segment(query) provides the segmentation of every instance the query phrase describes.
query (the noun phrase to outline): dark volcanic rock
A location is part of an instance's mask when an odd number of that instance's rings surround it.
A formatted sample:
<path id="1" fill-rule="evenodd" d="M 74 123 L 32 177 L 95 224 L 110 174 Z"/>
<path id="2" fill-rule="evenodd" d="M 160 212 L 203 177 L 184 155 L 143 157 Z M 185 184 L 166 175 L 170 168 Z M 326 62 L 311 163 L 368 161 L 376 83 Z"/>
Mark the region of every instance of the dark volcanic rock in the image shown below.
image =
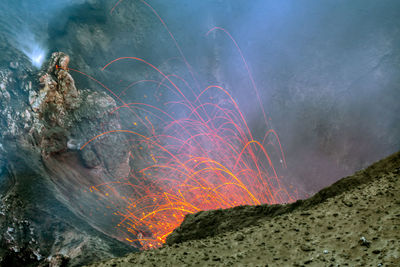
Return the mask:
<path id="1" fill-rule="evenodd" d="M 94 136 L 103 132 L 111 130 L 119 130 L 121 127 L 119 121 L 113 111 L 116 107 L 115 101 L 110 97 L 104 93 L 87 90 L 78 90 L 75 86 L 75 82 L 68 70 L 69 56 L 60 52 L 56 52 L 52 54 L 45 71 L 41 74 L 40 81 L 41 88 L 38 92 L 30 93 L 30 102 L 34 115 L 42 125 L 31 130 L 37 131 L 39 136 L 41 136 L 41 140 L 38 140 L 42 152 L 45 157 L 70 150 L 79 150 L 86 140 L 87 136 Z M 115 175 L 125 176 L 129 173 L 127 150 L 126 146 L 116 146 L 113 144 L 121 144 L 127 141 L 124 136 L 118 135 L 110 135 L 102 138 L 101 142 L 92 142 L 86 149 L 81 151 L 80 155 L 87 167 L 92 168 L 100 166 L 104 166 L 109 172 Z"/>
<path id="2" fill-rule="evenodd" d="M 104 138 L 99 142 L 94 142 L 88 145 L 86 150 L 79 150 L 86 140 L 107 130 L 118 130 L 120 126 L 118 119 L 111 111 L 116 107 L 115 101 L 106 94 L 89 90 L 78 90 L 68 69 L 69 57 L 63 53 L 54 53 L 45 68 L 38 72 L 29 68 L 29 63 L 21 57 L 15 59 L 19 67 L 10 69 L 0 67 L 0 127 L 5 130 L 0 132 L 0 229 L 2 233 L 0 241 L 0 262 L 2 266 L 49 266 L 80 265 L 93 261 L 122 255 L 136 249 L 113 238 L 114 234 L 107 229 L 115 226 L 103 215 L 88 216 L 96 202 L 91 196 L 82 192 L 90 186 L 102 182 L 108 174 L 125 175 L 129 172 L 127 149 L 115 145 L 125 141 L 125 136 L 117 134 Z"/>

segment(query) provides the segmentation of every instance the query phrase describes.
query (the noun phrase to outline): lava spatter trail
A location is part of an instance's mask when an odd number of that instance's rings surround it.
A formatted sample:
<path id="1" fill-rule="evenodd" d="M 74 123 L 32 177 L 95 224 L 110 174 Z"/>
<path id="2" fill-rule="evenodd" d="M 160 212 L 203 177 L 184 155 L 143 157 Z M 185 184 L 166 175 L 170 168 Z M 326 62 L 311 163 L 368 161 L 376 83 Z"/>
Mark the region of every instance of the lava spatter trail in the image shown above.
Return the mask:
<path id="1" fill-rule="evenodd" d="M 121 220 L 116 226 L 132 238 L 126 238 L 132 245 L 146 249 L 162 245 L 167 237 L 182 221 L 185 215 L 203 210 L 228 208 L 240 205 L 253 205 L 291 202 L 298 198 L 296 190 L 289 190 L 278 174 L 279 169 L 285 168 L 285 159 L 278 136 L 273 129 L 266 129 L 264 139 L 260 142 L 255 139 L 238 105 L 228 90 L 218 85 L 210 85 L 200 90 L 190 67 L 171 32 L 167 29 L 174 41 L 194 81 L 194 86 L 176 74 L 166 74 L 158 68 L 145 60 L 135 57 L 124 57 L 115 59 L 104 66 L 102 70 L 111 72 L 113 65 L 126 60 L 146 65 L 159 78 L 145 79 L 131 83 L 120 93 L 111 93 L 123 104 L 111 112 L 121 112 L 128 108 L 132 128 L 99 133 L 84 144 L 81 149 L 93 142 L 100 142 L 103 135 L 122 134 L 129 134 L 129 144 L 121 144 L 130 147 L 129 159 L 135 163 L 128 177 L 124 177 L 105 183 L 93 185 L 89 191 L 97 195 L 103 204 L 110 198 L 108 207 L 114 215 L 119 216 Z M 148 91 L 153 93 L 153 97 L 147 102 L 120 99 L 137 83 L 150 84 Z M 225 29 L 216 27 L 209 31 L 220 29 L 227 33 L 239 51 L 256 93 L 257 87 L 237 43 Z M 162 102 L 162 96 L 167 94 L 175 97 Z M 118 204 L 111 200 L 110 195 L 119 199 Z M 118 0 L 111 13 L 120 2 Z M 260 107 L 266 119 L 264 109 Z M 278 169 L 273 163 L 279 163 Z M 257 92 L 259 105 L 261 101 Z"/>

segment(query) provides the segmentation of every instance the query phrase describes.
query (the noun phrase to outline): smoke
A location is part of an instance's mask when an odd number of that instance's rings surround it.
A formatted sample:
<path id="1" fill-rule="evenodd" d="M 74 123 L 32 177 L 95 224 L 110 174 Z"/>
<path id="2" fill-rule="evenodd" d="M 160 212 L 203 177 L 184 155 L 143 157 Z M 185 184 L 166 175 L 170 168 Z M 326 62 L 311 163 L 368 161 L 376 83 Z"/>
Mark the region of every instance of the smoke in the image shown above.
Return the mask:
<path id="1" fill-rule="evenodd" d="M 179 105 L 179 94 L 175 94 L 163 85 L 170 85 L 158 72 L 141 62 L 125 59 L 101 72 L 106 63 L 119 57 L 139 57 L 154 65 L 171 78 L 179 88 L 187 89 L 189 101 L 197 102 L 189 90 L 200 91 L 210 85 L 221 86 L 230 93 L 239 106 L 255 139 L 262 141 L 268 128 L 276 129 L 286 156 L 287 170 L 282 175 L 298 188 L 310 194 L 357 170 L 400 149 L 400 89 L 400 18 L 398 14 L 400 2 L 393 0 L 384 1 L 360 0 L 351 1 L 337 0 L 317 1 L 219 0 L 192 1 L 180 0 L 148 0 L 165 24 L 142 1 L 124 0 L 110 13 L 117 1 L 104 0 L 80 1 L 15 1 L 1 1 L 1 26 L 10 43 L 26 55 L 35 67 L 40 67 L 44 58 L 56 50 L 68 53 L 74 68 L 87 73 L 106 85 L 121 99 L 127 103 L 142 102 L 167 111 L 176 118 L 190 117 L 192 111 Z M 140 161 L 156 162 L 159 155 L 140 148 L 131 153 L 133 171 L 144 169 Z M 132 120 L 132 112 L 127 109 L 119 112 L 127 130 L 139 131 L 139 120 Z M 226 95 L 210 92 L 206 101 L 224 108 L 229 106 Z M 284 166 L 280 153 L 275 153 L 272 145 L 266 145 L 275 166 Z M 78 88 L 105 89 L 89 83 L 82 86 L 81 82 L 88 77 L 73 73 Z M 213 151 L 212 142 L 202 138 L 203 149 Z M 140 109 L 143 121 L 155 119 Z M 215 26 L 224 28 L 229 34 L 220 29 L 207 34 Z M 263 108 L 266 112 L 268 127 L 264 125 Z M 174 145 L 168 139 L 163 146 Z M 155 183 L 160 176 L 152 175 Z M 154 131 L 159 125 L 148 127 Z M 221 118 L 216 112 L 212 118 Z M 93 133 L 87 140 L 100 133 Z"/>
<path id="2" fill-rule="evenodd" d="M 294 183 L 311 193 L 400 149 L 400 107 L 399 103 L 400 61 L 400 19 L 397 14 L 400 9 L 400 3 L 396 1 L 376 2 L 372 1 L 283 1 L 221 1 L 218 7 L 208 6 L 208 12 L 212 12 L 217 25 L 229 30 L 241 48 L 256 82 L 271 126 L 277 130 L 287 156 L 288 174 Z M 236 48 L 225 34 L 215 33 L 213 41 L 217 44 L 219 65 L 219 79 L 227 83 L 250 121 L 250 127 L 263 134 L 260 124 L 262 113 L 256 102 L 256 95 L 251 89 L 251 83 Z"/>
<path id="3" fill-rule="evenodd" d="M 16 33 L 15 38 L 17 48 L 25 54 L 31 61 L 32 65 L 36 67 L 36 68 L 40 68 L 42 65 L 45 59 L 45 57 L 47 53 L 47 49 L 35 38 L 34 34 L 27 29 L 25 29 L 25 32 L 21 33 L 22 32 Z"/>
<path id="4" fill-rule="evenodd" d="M 399 1 L 323 1 L 268 1 L 262 0 L 212 1 L 154 0 L 148 2 L 155 8 L 173 34 L 187 60 L 195 71 L 196 83 L 191 76 L 169 34 L 152 11 L 140 1 L 121 1 L 111 15 L 108 11 L 118 2 L 97 1 L 89 5 L 82 5 L 66 16 L 59 16 L 51 21 L 50 48 L 68 52 L 76 64 L 87 71 L 104 66 L 109 61 L 121 56 L 138 56 L 161 68 L 165 73 L 177 73 L 194 87 L 203 88 L 211 84 L 221 85 L 231 92 L 258 140 L 265 132 L 262 112 L 250 79 L 239 52 L 230 38 L 222 30 L 205 35 L 214 26 L 224 27 L 235 38 L 248 64 L 265 110 L 269 125 L 277 131 L 287 158 L 288 176 L 293 183 L 311 193 L 400 149 L 400 110 L 398 102 L 400 78 L 400 19 L 397 13 L 400 9 Z M 97 77 L 104 77 L 116 92 L 120 93 L 133 83 L 146 77 L 159 78 L 143 64 L 125 62 L 114 68 L 112 73 L 90 73 Z M 123 92 L 126 99 L 137 99 L 149 94 L 149 84 L 141 83 Z M 102 2 L 107 8 L 100 8 Z"/>
<path id="5" fill-rule="evenodd" d="M 312 193 L 400 149 L 400 106 L 398 102 L 400 78 L 400 19 L 398 15 L 400 5 L 399 1 L 322 1 L 276 1 L 254 0 L 187 2 L 178 0 L 165 2 L 155 0 L 150 3 L 159 11 L 180 44 L 187 59 L 195 68 L 202 86 L 209 84 L 220 84 L 229 90 L 237 101 L 256 137 L 260 140 L 265 132 L 262 111 L 257 102 L 257 95 L 253 89 L 251 80 L 235 45 L 223 31 L 216 31 L 205 37 L 205 33 L 212 27 L 219 26 L 229 31 L 240 47 L 255 81 L 268 119 L 269 126 L 277 130 L 287 158 L 288 176 L 293 183 Z M 160 39 L 170 41 L 166 32 L 160 27 L 152 26 Z M 174 50 L 164 51 L 164 43 L 158 47 L 168 55 L 174 54 Z M 124 9 L 123 1 L 118 8 Z"/>
<path id="6" fill-rule="evenodd" d="M 172 32 L 188 62 L 193 66 L 195 80 L 190 74 L 169 34 L 152 11 L 140 1 L 121 1 L 110 15 L 110 10 L 119 1 L 39 1 L 30 0 L 16 1 L 1 1 L 1 26 L 15 46 L 29 57 L 37 68 L 50 50 L 62 50 L 71 55 L 71 61 L 85 71 L 99 69 L 109 61 L 121 56 L 136 56 L 145 59 L 168 73 L 177 73 L 194 87 L 201 88 L 211 84 L 221 85 L 231 92 L 244 114 L 257 139 L 261 139 L 265 131 L 260 122 L 263 118 L 252 83 L 239 52 L 230 38 L 220 30 L 206 36 L 207 31 L 216 26 L 223 27 L 235 38 L 247 62 L 260 96 L 270 126 L 277 131 L 287 158 L 288 175 L 293 182 L 311 193 L 371 163 L 400 149 L 400 107 L 398 103 L 400 78 L 400 2 L 394 0 L 382 1 L 309 0 L 305 1 L 286 0 L 280 1 L 256 0 L 217 1 L 149 0 Z M 89 73 L 107 80 L 118 95 L 136 80 L 155 78 L 146 65 L 128 62 L 114 68 L 112 73 Z M 126 99 L 134 99 L 148 95 L 149 84 L 143 83 L 123 92 Z"/>
<path id="7" fill-rule="evenodd" d="M 49 53 L 47 42 L 47 30 L 49 20 L 53 18 L 56 13 L 70 5 L 82 2 L 81 0 L 66 1 L 56 0 L 55 1 L 49 0 L 36 1 L 32 0 L 21 0 L 19 1 L 5 0 L 0 2 L 0 20 L 1 24 L 0 29 L 2 36 L 6 40 L 9 45 L 13 46 L 28 57 L 34 67 L 40 68 Z"/>

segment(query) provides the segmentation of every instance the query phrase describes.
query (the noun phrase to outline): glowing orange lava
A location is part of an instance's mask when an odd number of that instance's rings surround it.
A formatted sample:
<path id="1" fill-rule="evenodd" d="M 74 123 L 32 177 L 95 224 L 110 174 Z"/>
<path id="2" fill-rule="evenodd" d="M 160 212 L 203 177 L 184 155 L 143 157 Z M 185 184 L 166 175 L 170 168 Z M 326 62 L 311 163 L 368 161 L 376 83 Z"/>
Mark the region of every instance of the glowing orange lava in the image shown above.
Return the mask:
<path id="1" fill-rule="evenodd" d="M 293 202 L 297 197 L 295 191 L 288 192 L 273 163 L 279 163 L 284 168 L 286 164 L 279 138 L 274 129 L 267 129 L 264 139 L 260 142 L 254 139 L 251 131 L 233 96 L 224 88 L 218 85 L 211 85 L 199 90 L 199 86 L 191 67 L 187 62 L 178 44 L 162 19 L 148 3 L 142 1 L 160 20 L 172 38 L 195 83 L 194 89 L 181 77 L 172 74 L 168 75 L 155 66 L 140 58 L 134 57 L 124 57 L 113 60 L 104 66 L 103 71 L 122 60 L 136 61 L 146 65 L 159 76 L 161 80 L 148 79 L 134 82 L 118 95 L 96 80 L 102 86 L 111 92 L 122 104 L 112 112 L 118 112 L 127 108 L 132 114 L 132 129 L 108 131 L 94 137 L 80 148 L 84 149 L 90 142 L 101 142 L 100 136 L 114 134 L 129 134 L 130 160 L 140 162 L 141 168 L 132 171 L 129 177 L 124 177 L 119 180 L 91 186 L 90 190 L 105 199 L 112 194 L 125 203 L 123 207 L 110 204 L 115 214 L 121 218 L 117 226 L 131 237 L 125 240 L 145 249 L 161 246 L 167 237 L 182 221 L 185 215 L 211 209 L 223 209 L 241 205 L 254 205 Z M 175 100 L 157 105 L 146 103 L 126 103 L 121 98 L 125 92 L 138 83 L 154 83 L 158 86 L 154 96 L 159 96 L 158 92 L 162 87 L 166 93 L 177 96 Z M 220 30 L 226 33 L 234 43 L 246 68 L 260 105 L 266 126 L 266 117 L 257 88 L 246 61 L 238 45 L 231 35 L 224 28 L 214 27 L 211 31 Z M 110 13 L 120 4 L 121 0 L 116 3 Z M 177 83 L 182 83 L 185 87 L 180 87 Z"/>

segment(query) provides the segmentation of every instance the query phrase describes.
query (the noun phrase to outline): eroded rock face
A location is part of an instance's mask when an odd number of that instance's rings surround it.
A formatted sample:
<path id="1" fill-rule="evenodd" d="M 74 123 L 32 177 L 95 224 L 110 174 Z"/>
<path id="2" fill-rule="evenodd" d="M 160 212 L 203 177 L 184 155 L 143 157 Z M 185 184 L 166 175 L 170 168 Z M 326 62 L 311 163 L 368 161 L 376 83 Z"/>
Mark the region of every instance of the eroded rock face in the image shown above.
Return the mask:
<path id="1" fill-rule="evenodd" d="M 40 130 L 42 136 L 40 143 L 43 154 L 47 156 L 53 153 L 57 153 L 67 150 L 68 132 L 75 122 L 69 118 L 72 111 L 76 109 L 80 106 L 79 91 L 76 89 L 74 81 L 68 70 L 69 56 L 61 52 L 54 52 L 51 57 L 48 64 L 47 69 L 41 76 L 39 80 L 41 88 L 37 94 L 31 92 L 29 102 L 33 110 L 43 125 Z"/>
<path id="2" fill-rule="evenodd" d="M 81 150 L 81 146 L 93 137 L 107 131 L 121 129 L 118 117 L 112 112 L 116 107 L 116 102 L 107 94 L 86 89 L 78 90 L 68 68 L 69 56 L 60 52 L 55 52 L 40 73 L 31 69 L 26 59 L 16 56 L 13 62 L 4 67 L 0 66 L 0 165 L 0 230 L 4 233 L 0 237 L 0 265 L 4 264 L 56 266 L 62 266 L 68 260 L 70 264 L 80 266 L 95 259 L 99 260 L 123 254 L 134 249 L 111 237 L 116 237 L 107 231 L 108 221 L 96 216 L 89 218 L 85 217 L 89 210 L 95 209 L 97 204 L 91 195 L 83 193 L 89 186 L 103 181 L 112 174 L 128 175 L 129 171 L 128 153 L 122 144 L 127 141 L 122 134 L 107 135 L 94 141 Z"/>
<path id="3" fill-rule="evenodd" d="M 57 126 L 65 127 L 65 117 L 67 113 L 79 107 L 80 102 L 78 98 L 79 97 L 79 93 L 75 86 L 74 81 L 70 74 L 68 72 L 68 67 L 69 57 L 63 53 L 57 52 L 52 55 L 47 72 L 42 76 L 40 78 L 40 84 L 43 88 L 39 92 L 43 97 L 38 108 L 33 107 L 34 111 L 39 112 L 39 117 L 44 120 L 50 126 L 59 125 Z"/>
<path id="4" fill-rule="evenodd" d="M 74 80 L 69 72 L 68 65 L 70 60 L 69 56 L 61 52 L 54 52 L 51 57 L 45 69 L 40 75 L 39 81 L 41 89 L 37 92 L 29 92 L 29 102 L 34 115 L 40 123 L 30 131 L 40 137 L 38 141 L 43 156 L 45 157 L 73 150 L 79 151 L 83 164 L 88 168 L 102 168 L 106 171 L 121 176 L 129 174 L 128 150 L 123 146 L 117 146 L 114 144 L 122 144 L 127 141 L 123 136 L 112 134 L 103 137 L 97 142 L 93 142 L 80 151 L 80 147 L 89 139 L 104 132 L 121 129 L 119 121 L 113 112 L 116 107 L 114 99 L 104 93 L 87 90 L 77 90 Z"/>

